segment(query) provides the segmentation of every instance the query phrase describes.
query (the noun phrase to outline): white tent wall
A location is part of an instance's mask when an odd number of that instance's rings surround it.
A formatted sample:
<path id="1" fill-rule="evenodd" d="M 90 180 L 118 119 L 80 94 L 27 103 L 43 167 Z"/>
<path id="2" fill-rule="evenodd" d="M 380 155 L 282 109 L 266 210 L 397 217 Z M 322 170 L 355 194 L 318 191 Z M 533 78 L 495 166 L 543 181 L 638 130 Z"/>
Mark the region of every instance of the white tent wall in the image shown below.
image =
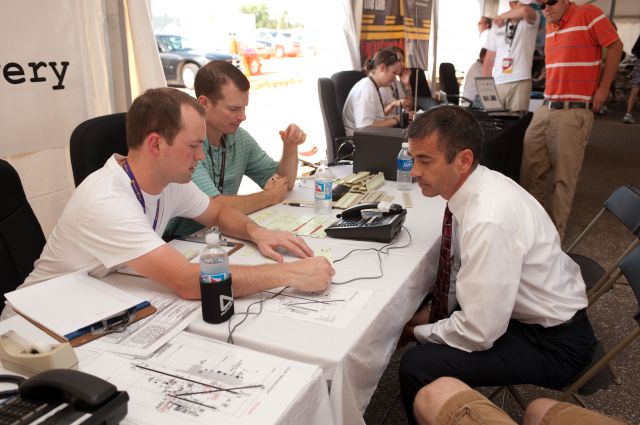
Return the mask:
<path id="1" fill-rule="evenodd" d="M 36 0 L 28 0 L 17 2 L 10 0 L 0 0 L 0 6 L 5 13 L 5 18 L 15 23 L 6 35 L 1 28 L 2 40 L 20 40 L 37 38 L 34 43 L 38 48 L 25 53 L 29 61 L 39 57 L 48 58 L 47 47 L 63 41 L 55 38 L 59 34 L 46 32 L 47 25 L 34 25 L 41 21 L 53 25 L 58 18 L 54 10 L 73 16 L 73 33 L 77 41 L 75 54 L 81 58 L 80 104 L 85 106 L 80 110 L 67 111 L 62 108 L 51 108 L 45 112 L 53 122 L 52 129 L 40 128 L 45 125 L 42 112 L 35 112 L 28 117 L 32 126 L 47 135 L 39 143 L 43 148 L 2 155 L 18 171 L 30 203 L 47 237 L 50 233 L 74 189 L 68 149 L 69 138 L 74 126 L 89 118 L 119 111 L 126 111 L 133 97 L 148 88 L 166 85 L 151 28 L 150 11 L 147 1 L 133 0 L 63 0 L 46 4 Z M 4 112 L 0 118 L 0 126 L 3 130 L 3 152 L 8 152 L 7 144 L 30 139 L 31 130 L 9 119 Z M 72 124 L 60 128 L 55 126 L 56 120 L 68 113 Z M 46 94 L 40 101 L 45 106 L 49 101 Z M 3 48 L 2 61 L 6 63 L 8 59 Z"/>
<path id="2" fill-rule="evenodd" d="M 480 46 L 477 23 L 482 14 L 484 0 L 439 0 L 437 6 L 438 17 L 437 26 L 437 54 L 435 60 L 435 70 L 440 63 L 447 62 L 452 63 L 458 71 L 466 72 L 479 56 Z"/>

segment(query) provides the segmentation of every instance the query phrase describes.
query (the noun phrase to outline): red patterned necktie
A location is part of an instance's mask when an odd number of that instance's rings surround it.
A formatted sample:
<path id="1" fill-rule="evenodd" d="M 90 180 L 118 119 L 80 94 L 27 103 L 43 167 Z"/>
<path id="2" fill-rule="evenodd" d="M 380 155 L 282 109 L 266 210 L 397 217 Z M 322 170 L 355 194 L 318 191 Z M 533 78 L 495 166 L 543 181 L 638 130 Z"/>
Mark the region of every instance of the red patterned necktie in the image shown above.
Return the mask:
<path id="1" fill-rule="evenodd" d="M 448 311 L 448 295 L 450 282 L 451 264 L 451 247 L 452 225 L 452 214 L 447 205 L 444 215 L 442 230 L 442 239 L 437 276 L 432 295 L 432 299 L 429 323 L 434 323 L 449 316 Z"/>

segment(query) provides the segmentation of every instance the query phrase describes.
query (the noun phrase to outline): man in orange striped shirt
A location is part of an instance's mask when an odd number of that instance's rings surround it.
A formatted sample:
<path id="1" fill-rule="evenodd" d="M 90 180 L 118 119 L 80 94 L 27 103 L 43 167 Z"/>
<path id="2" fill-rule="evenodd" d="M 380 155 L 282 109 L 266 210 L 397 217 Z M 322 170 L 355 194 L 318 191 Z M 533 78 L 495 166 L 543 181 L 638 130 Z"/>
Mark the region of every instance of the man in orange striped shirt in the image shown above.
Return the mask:
<path id="1" fill-rule="evenodd" d="M 540 6 L 547 21 L 545 49 L 546 80 L 544 105 L 537 110 L 525 135 L 520 184 L 544 205 L 555 225 L 562 241 L 570 213 L 577 181 L 584 157 L 584 150 L 590 134 L 594 118 L 593 111 L 598 111 L 606 99 L 622 53 L 622 44 L 612 24 L 599 8 L 589 4 L 579 6 L 567 0 L 540 0 Z M 603 72 L 600 76 L 601 49 L 607 46 L 608 52 Z M 553 179 L 550 194 L 547 188 L 547 177 L 551 173 Z"/>

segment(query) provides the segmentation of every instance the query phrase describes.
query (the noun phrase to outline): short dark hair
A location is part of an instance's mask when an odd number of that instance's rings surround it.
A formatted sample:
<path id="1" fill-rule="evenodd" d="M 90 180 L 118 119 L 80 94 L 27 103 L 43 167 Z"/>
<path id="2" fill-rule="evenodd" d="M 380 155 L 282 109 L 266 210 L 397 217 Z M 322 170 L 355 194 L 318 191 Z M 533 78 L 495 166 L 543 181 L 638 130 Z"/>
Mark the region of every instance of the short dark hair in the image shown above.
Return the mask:
<path id="1" fill-rule="evenodd" d="M 250 87 L 250 83 L 246 76 L 237 68 L 233 64 L 219 60 L 210 62 L 198 71 L 195 78 L 194 86 L 196 97 L 205 96 L 215 103 L 219 100 L 223 98 L 222 91 L 222 86 L 230 82 L 234 84 L 236 88 L 242 91 L 249 91 Z"/>
<path id="2" fill-rule="evenodd" d="M 147 91 L 135 99 L 126 115 L 126 122 L 127 144 L 130 149 L 135 149 L 142 145 L 145 137 L 152 132 L 158 132 L 170 145 L 182 127 L 181 105 L 186 104 L 191 106 L 204 117 L 205 113 L 204 107 L 198 103 L 196 99 L 184 92 L 171 88 L 154 88 Z"/>
<path id="3" fill-rule="evenodd" d="M 367 60 L 365 64 L 365 68 L 367 72 L 368 72 L 380 65 L 383 64 L 388 67 L 393 65 L 399 61 L 397 54 L 389 49 L 385 48 L 377 52 L 372 60 Z"/>
<path id="4" fill-rule="evenodd" d="M 492 26 L 492 20 L 491 18 L 486 16 L 482 16 L 481 19 L 484 23 L 488 25 L 488 28 L 491 28 Z"/>
<path id="5" fill-rule="evenodd" d="M 465 149 L 470 149 L 473 154 L 474 165 L 478 163 L 482 155 L 483 132 L 475 118 L 467 111 L 457 106 L 449 105 L 441 105 L 419 115 L 408 128 L 406 136 L 410 139 L 422 139 L 435 133 L 439 135 L 439 146 L 445 153 L 445 157 L 448 163 L 452 162 L 457 153 Z"/>

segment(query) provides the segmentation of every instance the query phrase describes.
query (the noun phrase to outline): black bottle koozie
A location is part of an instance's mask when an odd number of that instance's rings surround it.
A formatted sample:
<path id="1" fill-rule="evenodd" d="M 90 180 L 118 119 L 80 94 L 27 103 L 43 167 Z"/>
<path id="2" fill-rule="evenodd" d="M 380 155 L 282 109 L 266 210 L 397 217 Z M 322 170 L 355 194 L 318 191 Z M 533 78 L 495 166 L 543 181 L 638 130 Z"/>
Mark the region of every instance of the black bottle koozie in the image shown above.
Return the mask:
<path id="1" fill-rule="evenodd" d="M 215 324 L 221 323 L 228 320 L 234 313 L 234 303 L 232 289 L 232 279 L 230 275 L 228 278 L 222 281 L 209 283 L 200 282 L 201 297 L 203 320 L 208 323 Z"/>

